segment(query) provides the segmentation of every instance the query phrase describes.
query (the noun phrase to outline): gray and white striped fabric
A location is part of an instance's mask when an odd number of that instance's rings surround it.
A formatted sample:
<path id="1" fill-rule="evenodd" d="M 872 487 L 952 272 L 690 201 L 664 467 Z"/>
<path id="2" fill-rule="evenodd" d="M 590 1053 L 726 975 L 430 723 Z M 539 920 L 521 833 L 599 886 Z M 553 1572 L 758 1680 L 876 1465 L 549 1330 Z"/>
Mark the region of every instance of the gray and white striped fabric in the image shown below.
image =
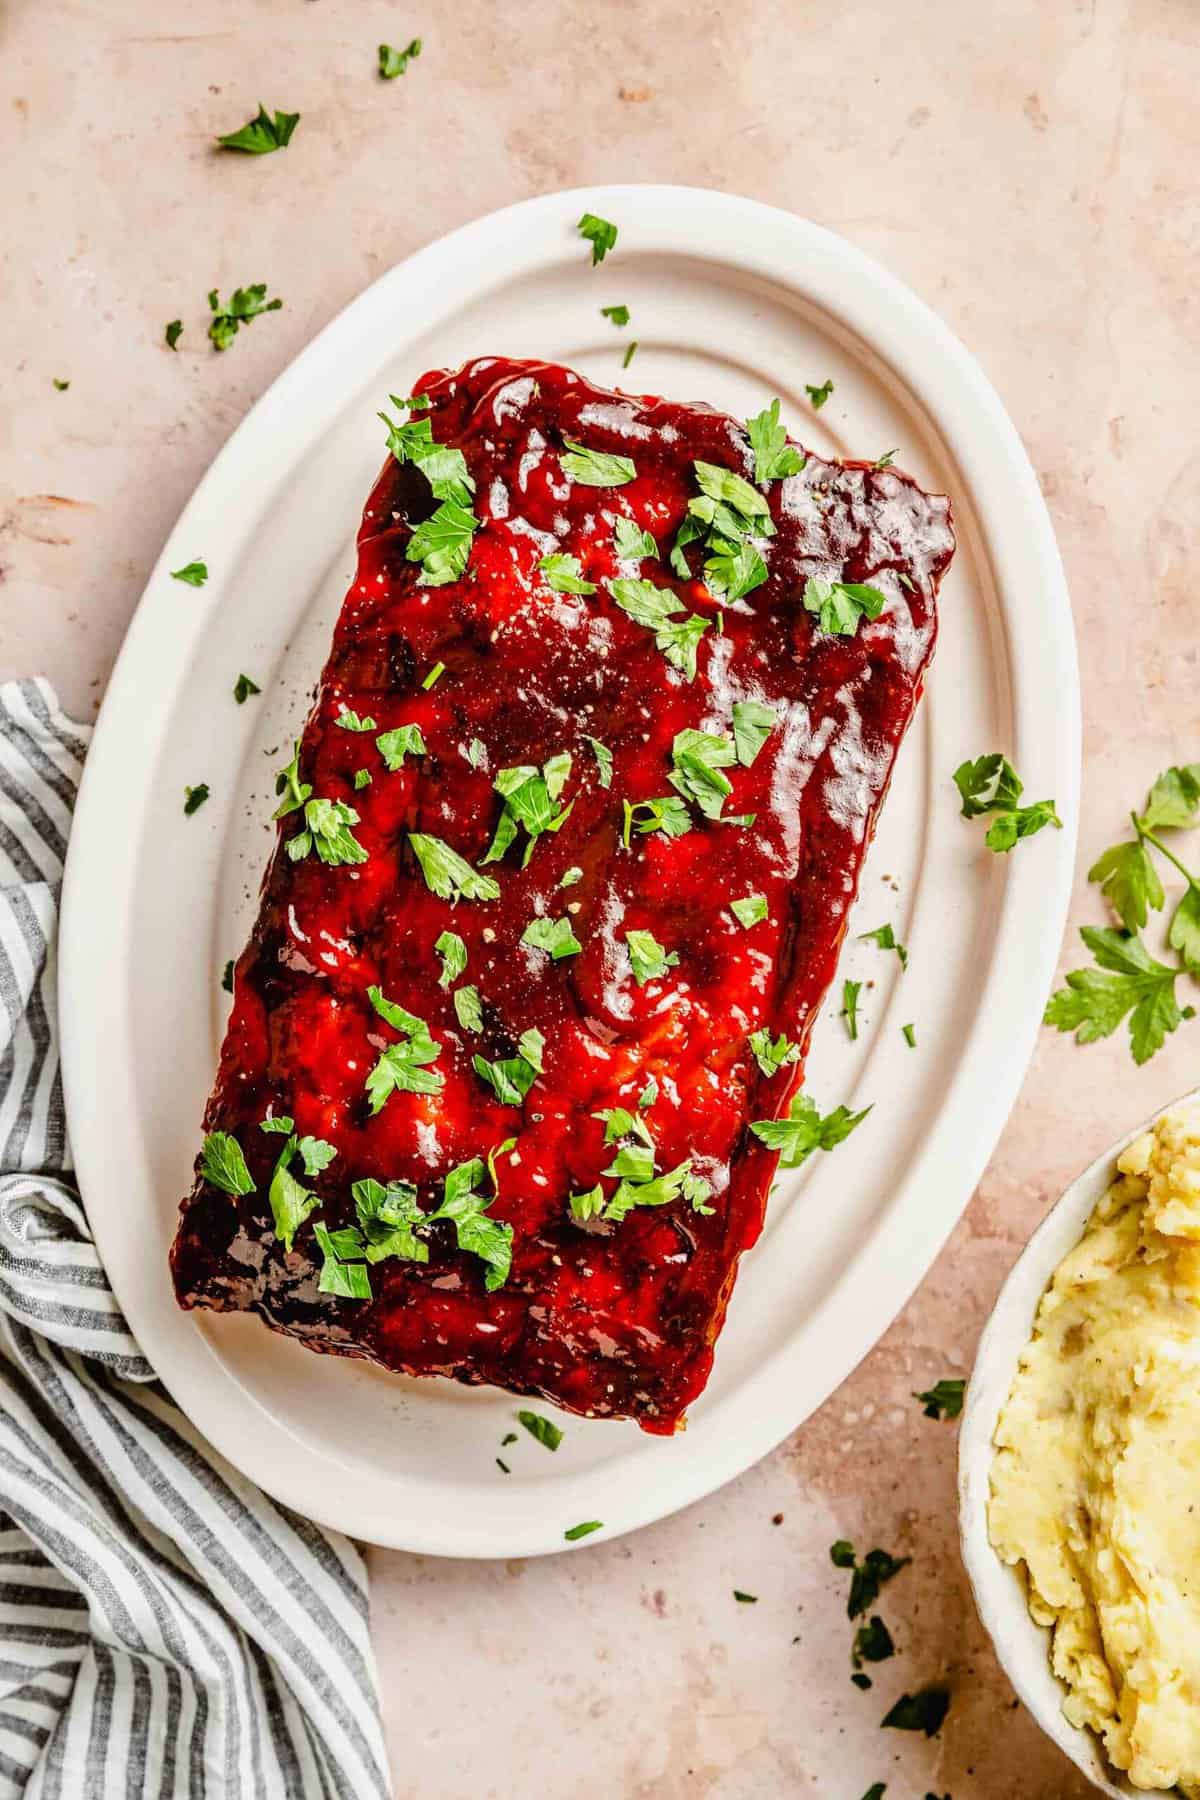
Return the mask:
<path id="1" fill-rule="evenodd" d="M 184 1800 L 369 1800 L 389 1794 L 362 1562 L 353 1545 L 275 1504 L 217 1456 L 172 1404 L 127 1328 L 92 1243 L 83 1207 L 72 1186 L 56 1044 L 55 931 L 65 846 L 89 731 L 64 719 L 46 682 L 28 681 L 0 686 L 0 1800 Z"/>

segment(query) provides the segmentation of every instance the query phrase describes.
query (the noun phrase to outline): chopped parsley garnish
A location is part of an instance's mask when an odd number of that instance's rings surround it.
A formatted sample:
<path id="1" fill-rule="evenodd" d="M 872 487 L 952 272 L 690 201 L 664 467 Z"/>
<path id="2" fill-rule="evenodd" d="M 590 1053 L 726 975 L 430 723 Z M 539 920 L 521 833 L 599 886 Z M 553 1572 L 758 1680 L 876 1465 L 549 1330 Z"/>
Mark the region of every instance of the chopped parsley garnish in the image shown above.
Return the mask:
<path id="1" fill-rule="evenodd" d="M 673 616 L 686 611 L 684 604 L 672 590 L 663 589 L 644 579 L 620 577 L 609 583 L 609 590 L 616 603 L 637 623 L 654 631 L 656 645 L 670 663 L 682 673 L 687 681 L 694 681 L 697 673 L 697 651 L 700 640 L 710 623 L 697 615 L 688 615 L 680 622 Z"/>
<path id="2" fill-rule="evenodd" d="M 747 1604 L 756 1604 L 758 1600 L 758 1596 L 738 1589 L 732 1589 L 733 1597 L 738 1603 Z"/>
<path id="3" fill-rule="evenodd" d="M 485 767 L 487 760 L 487 750 L 481 738 L 473 737 L 469 743 L 466 754 L 466 759 L 470 767 L 477 769 Z"/>
<path id="4" fill-rule="evenodd" d="M 433 1039 L 425 1022 L 386 997 L 376 984 L 367 988 L 367 995 L 375 1012 L 401 1035 L 400 1042 L 386 1046 L 368 1075 L 365 1083 L 372 1114 L 377 1114 L 394 1092 L 409 1092 L 428 1095 L 438 1092 L 444 1087 L 445 1075 L 427 1066 L 438 1060 L 442 1047 Z"/>
<path id="5" fill-rule="evenodd" d="M 628 307 L 623 304 L 617 304 L 600 308 L 602 316 L 610 320 L 615 327 L 626 327 L 630 321 L 630 315 Z"/>
<path id="6" fill-rule="evenodd" d="M 637 340 L 633 340 L 629 344 L 625 352 L 622 363 L 622 369 L 628 369 L 639 346 Z"/>
<path id="7" fill-rule="evenodd" d="M 822 384 L 816 385 L 805 383 L 805 388 L 812 407 L 814 411 L 819 411 L 830 397 L 834 389 L 834 382 L 830 379 L 826 379 Z"/>
<path id="8" fill-rule="evenodd" d="M 453 931 L 444 930 L 435 941 L 434 948 L 442 962 L 442 972 L 439 978 L 439 986 L 445 989 L 450 988 L 467 967 L 468 957 L 467 947 L 462 937 Z"/>
<path id="9" fill-rule="evenodd" d="M 561 752 L 552 757 L 539 769 L 532 764 L 501 770 L 493 784 L 504 803 L 492 842 L 481 861 L 486 864 L 500 860 L 517 837 L 519 828 L 523 827 L 528 837 L 522 862 L 523 867 L 528 865 L 539 836 L 559 831 L 572 810 L 573 802 L 560 810 L 557 805 L 570 774 L 573 760 L 570 752 Z"/>
<path id="10" fill-rule="evenodd" d="M 373 778 L 371 771 L 365 766 L 355 771 L 353 779 L 353 787 L 355 791 L 361 791 L 372 784 Z"/>
<path id="11" fill-rule="evenodd" d="M 378 47 L 378 74 L 382 80 L 392 80 L 405 73 L 411 61 L 419 57 L 422 49 L 422 39 L 414 38 L 402 50 L 382 42 Z"/>
<path id="12" fill-rule="evenodd" d="M 580 236 L 591 244 L 592 265 L 597 266 L 616 245 L 618 234 L 618 226 L 585 210 L 578 222 L 577 229 Z"/>
<path id="13" fill-rule="evenodd" d="M 207 783 L 202 782 L 194 786 L 185 786 L 185 799 L 183 810 L 186 817 L 194 814 L 207 800 L 210 796 L 210 789 Z"/>
<path id="14" fill-rule="evenodd" d="M 363 1236 L 357 1251 L 371 1263 L 394 1255 L 424 1263 L 428 1261 L 428 1245 L 416 1236 L 416 1230 L 445 1219 L 453 1225 L 458 1249 L 479 1257 L 488 1266 L 484 1285 L 490 1293 L 503 1284 L 511 1267 L 512 1225 L 486 1216 L 496 1196 L 485 1197 L 478 1191 L 485 1178 L 485 1164 L 478 1158 L 454 1167 L 444 1178 L 442 1203 L 433 1211 L 425 1214 L 419 1207 L 416 1188 L 407 1182 L 380 1183 L 371 1179 L 354 1183 L 352 1190 Z"/>
<path id="15" fill-rule="evenodd" d="M 465 985 L 454 991 L 452 998 L 458 1023 L 463 1029 L 478 1033 L 483 1029 L 482 1007 L 478 988 L 473 985 Z"/>
<path id="16" fill-rule="evenodd" d="M 780 1152 L 780 1168 L 798 1168 L 814 1150 L 830 1151 L 845 1140 L 872 1109 L 868 1107 L 857 1113 L 850 1113 L 843 1104 L 823 1118 L 812 1098 L 802 1091 L 793 1096 L 786 1118 L 754 1122 L 750 1127 L 753 1134 L 768 1148 Z"/>
<path id="17" fill-rule="evenodd" d="M 343 708 L 333 722 L 338 727 L 350 732 L 363 733 L 377 731 L 377 721 L 371 716 L 362 716 L 352 709 Z"/>
<path id="18" fill-rule="evenodd" d="M 722 771 L 737 761 L 734 742 L 726 735 L 718 735 L 689 728 L 677 733 L 673 741 L 671 783 L 683 797 L 693 803 L 708 818 L 719 819 L 725 799 L 732 793 L 732 784 Z"/>
<path id="19" fill-rule="evenodd" d="M 916 1048 L 915 1024 L 911 1023 L 902 1024 L 901 1030 L 905 1040 L 909 1048 Z"/>
<path id="20" fill-rule="evenodd" d="M 463 899 L 486 901 L 498 899 L 500 892 L 499 884 L 490 877 L 479 874 L 470 864 L 441 839 L 426 834 L 408 833 L 408 841 L 416 857 L 427 887 L 441 898 L 451 900 Z"/>
<path id="21" fill-rule="evenodd" d="M 684 802 L 673 795 L 636 802 L 624 801 L 622 842 L 626 848 L 630 848 L 631 830 L 643 835 L 659 831 L 672 838 L 684 836 L 692 829 L 691 817 Z M 646 814 L 646 818 L 637 818 L 640 813 Z"/>
<path id="22" fill-rule="evenodd" d="M 521 1409 L 517 1415 L 519 1423 L 541 1444 L 550 1451 L 556 1451 L 563 1440 L 563 1431 L 547 1418 L 530 1410 Z"/>
<path id="23" fill-rule="evenodd" d="M 873 1614 L 867 1624 L 857 1627 L 853 1641 L 851 1655 L 852 1668 L 858 1672 L 864 1662 L 879 1663 L 889 1659 L 895 1655 L 895 1646 L 887 1626 L 878 1614 Z"/>
<path id="24" fill-rule="evenodd" d="M 688 544 L 702 540 L 707 553 L 703 576 L 710 591 L 730 604 L 744 597 L 768 578 L 766 564 L 750 538 L 770 536 L 775 530 L 768 505 L 761 493 L 742 477 L 720 466 L 698 461 L 693 466 L 702 493 L 689 501 L 686 517 L 677 532 L 669 559 L 674 572 L 686 581 L 693 578 L 685 553 Z"/>
<path id="25" fill-rule="evenodd" d="M 738 763 L 747 767 L 752 765 L 779 719 L 772 706 L 755 700 L 735 701 L 732 708 L 733 736 Z"/>
<path id="26" fill-rule="evenodd" d="M 876 1782 L 870 1787 L 862 1797 L 862 1800 L 883 1800 L 886 1793 L 886 1784 L 881 1782 Z"/>
<path id="27" fill-rule="evenodd" d="M 446 664 L 440 660 L 430 670 L 421 683 L 422 689 L 426 691 L 431 690 L 446 672 Z"/>
<path id="28" fill-rule="evenodd" d="M 613 772 L 613 755 L 610 749 L 595 737 L 587 736 L 586 740 L 591 748 L 597 764 L 599 785 L 605 790 L 611 787 Z"/>
<path id="29" fill-rule="evenodd" d="M 262 690 L 247 674 L 239 673 L 233 689 L 233 696 L 237 704 L 241 705 L 251 696 L 260 694 Z"/>
<path id="30" fill-rule="evenodd" d="M 389 772 L 397 772 L 402 770 L 407 755 L 420 756 L 428 753 L 419 725 L 409 723 L 395 728 L 377 736 L 375 742 Z M 374 721 L 370 721 L 366 729 L 374 729 Z"/>
<path id="31" fill-rule="evenodd" d="M 596 592 L 596 584 L 583 579 L 580 560 L 577 555 L 552 553 L 543 557 L 538 565 L 552 591 L 584 595 Z"/>
<path id="32" fill-rule="evenodd" d="M 626 933 L 626 942 L 634 978 L 638 986 L 645 986 L 648 982 L 663 977 L 670 968 L 679 965 L 678 952 L 666 952 L 649 931 L 633 929 Z"/>
<path id="33" fill-rule="evenodd" d="M 580 1224 L 602 1216 L 606 1198 L 602 1187 L 598 1182 L 593 1188 L 584 1192 L 574 1193 L 569 1196 L 569 1208 L 573 1219 Z"/>
<path id="34" fill-rule="evenodd" d="M 299 739 L 294 744 L 293 758 L 278 774 L 275 785 L 275 793 L 284 797 L 272 816 L 277 821 L 295 811 L 301 809 L 312 793 L 311 785 L 301 781 L 299 773 Z"/>
<path id="35" fill-rule="evenodd" d="M 294 1119 L 289 1115 L 275 1115 L 269 1114 L 260 1122 L 259 1129 L 265 1134 L 273 1134 L 292 1135 L 294 1131 Z"/>
<path id="36" fill-rule="evenodd" d="M 224 966 L 221 983 L 222 990 L 233 994 L 234 988 L 234 959 L 228 959 Z"/>
<path id="37" fill-rule="evenodd" d="M 637 1104 L 639 1110 L 643 1111 L 648 1109 L 655 1104 L 659 1096 L 659 1089 L 657 1079 L 651 1075 L 638 1099 Z"/>
<path id="38" fill-rule="evenodd" d="M 940 1378 L 931 1389 L 924 1392 L 914 1392 L 913 1396 L 923 1406 L 924 1416 L 936 1420 L 952 1420 L 960 1416 L 963 1405 L 966 1383 L 964 1378 Z"/>
<path id="39" fill-rule="evenodd" d="M 564 1538 L 568 1541 L 576 1541 L 604 1527 L 602 1522 L 593 1520 L 580 1523 L 564 1531 Z"/>
<path id="40" fill-rule="evenodd" d="M 178 570 L 170 572 L 173 579 L 194 587 L 202 587 L 208 579 L 208 566 L 203 560 L 193 560 Z"/>
<path id="41" fill-rule="evenodd" d="M 908 955 L 906 947 L 896 939 L 893 926 L 888 922 L 878 928 L 859 934 L 859 941 L 873 941 L 881 950 L 895 950 L 902 969 L 907 969 Z"/>
<path id="42" fill-rule="evenodd" d="M 895 455 L 899 452 L 894 448 L 884 453 L 881 457 L 877 459 L 873 465 L 877 469 L 884 469 L 892 467 Z"/>
<path id="43" fill-rule="evenodd" d="M 730 901 L 730 911 L 744 930 L 768 918 L 768 902 L 763 894 L 754 894 Z"/>
<path id="44" fill-rule="evenodd" d="M 770 518 L 770 508 L 764 496 L 740 475 L 721 466 L 698 460 L 693 465 L 696 478 L 703 494 L 716 503 L 730 508 L 744 519 L 755 521 L 755 528 L 764 535 L 770 535 L 774 528 Z"/>
<path id="45" fill-rule="evenodd" d="M 303 1185 L 290 1171 L 290 1166 L 299 1150 L 298 1140 L 290 1134 L 279 1155 L 270 1181 L 269 1200 L 276 1234 L 285 1252 L 291 1252 L 297 1230 L 320 1204 L 319 1196 Z"/>
<path id="46" fill-rule="evenodd" d="M 802 601 L 806 610 L 817 616 L 820 629 L 827 634 L 853 636 L 857 631 L 860 620 L 864 617 L 872 621 L 878 618 L 886 604 L 886 596 L 878 589 L 868 584 L 828 581 L 810 577 L 806 580 Z"/>
<path id="47" fill-rule="evenodd" d="M 906 1693 L 900 1697 L 881 1721 L 881 1726 L 910 1731 L 922 1731 L 929 1739 L 939 1731 L 949 1709 L 951 1697 L 947 1689 L 936 1687 L 928 1687 L 911 1696 Z"/>
<path id="48" fill-rule="evenodd" d="M 658 557 L 657 542 L 651 533 L 624 516 L 618 516 L 615 522 L 614 531 L 614 545 L 618 558 L 625 560 L 640 560 Z"/>
<path id="49" fill-rule="evenodd" d="M 520 941 L 531 948 L 546 952 L 555 961 L 580 953 L 583 947 L 574 934 L 570 919 L 565 915 L 557 919 L 546 917 L 535 917 L 526 928 Z"/>
<path id="50" fill-rule="evenodd" d="M 164 330 L 164 337 L 167 347 L 176 352 L 178 343 L 183 331 L 182 320 L 176 319 L 167 323 Z"/>
<path id="51" fill-rule="evenodd" d="M 320 1219 L 313 1225 L 314 1235 L 323 1255 L 323 1260 L 318 1285 L 319 1291 L 346 1299 L 367 1300 L 372 1298 L 369 1270 L 364 1262 L 352 1259 L 362 1255 L 364 1245 L 361 1235 L 355 1226 L 331 1231 Z"/>
<path id="52" fill-rule="evenodd" d="M 431 421 L 424 408 L 417 407 L 425 396 L 403 397 L 388 395 L 393 405 L 417 414 L 398 424 L 382 411 L 378 415 L 387 428 L 386 445 L 399 465 L 411 463 L 425 476 L 434 498 L 440 501 L 451 501 L 469 510 L 475 490 L 475 484 L 461 449 L 435 442 Z"/>
<path id="53" fill-rule="evenodd" d="M 1035 835 L 1047 825 L 1062 828 L 1053 800 L 1043 800 L 1023 807 L 1019 805 L 1023 784 L 1009 760 L 997 752 L 962 762 L 953 774 L 961 799 L 961 817 L 971 819 L 990 813 L 997 814 L 984 839 L 987 847 L 998 854 L 1010 851 L 1018 841 Z"/>
<path id="54" fill-rule="evenodd" d="M 846 1022 L 848 1036 L 853 1041 L 857 1041 L 858 1031 L 857 1006 L 863 983 L 846 979 L 843 983 L 843 998 L 842 1015 Z"/>
<path id="55" fill-rule="evenodd" d="M 491 1087 L 503 1105 L 521 1106 L 538 1074 L 544 1073 L 544 1037 L 535 1027 L 521 1035 L 516 1056 L 492 1062 L 478 1054 L 473 1057 L 473 1066 L 477 1074 Z"/>
<path id="56" fill-rule="evenodd" d="M 240 1144 L 234 1136 L 222 1131 L 215 1131 L 206 1136 L 202 1148 L 199 1167 L 202 1177 L 212 1185 L 235 1198 L 255 1192 L 255 1184 L 250 1176 Z"/>
<path id="57" fill-rule="evenodd" d="M 70 380 L 57 378 L 52 378 L 53 385 L 56 391 L 63 392 L 67 391 L 70 387 Z"/>
<path id="58" fill-rule="evenodd" d="M 368 861 L 368 853 L 354 836 L 351 828 L 359 822 L 359 813 L 346 802 L 317 797 L 306 801 L 304 805 L 304 828 L 287 841 L 286 852 L 292 861 L 303 860 L 315 849 L 320 860 L 330 866 L 356 865 Z"/>
<path id="59" fill-rule="evenodd" d="M 859 1563 L 852 1544 L 845 1540 L 838 1540 L 831 1546 L 830 1557 L 836 1567 L 851 1570 L 852 1574 L 847 1603 L 847 1616 L 852 1621 L 864 1614 L 878 1599 L 881 1588 L 911 1562 L 911 1558 L 896 1558 L 879 1547 L 872 1549 Z"/>
<path id="60" fill-rule="evenodd" d="M 292 114 L 276 111 L 272 117 L 260 103 L 257 116 L 239 129 L 216 139 L 217 145 L 222 149 L 256 155 L 268 154 L 286 147 L 289 143 L 300 118 L 299 114 Z"/>
<path id="61" fill-rule="evenodd" d="M 565 439 L 567 448 L 561 457 L 561 467 L 574 483 L 587 486 L 612 487 L 624 485 L 636 478 L 636 466 L 631 458 L 620 454 L 597 451 L 570 439 Z"/>
<path id="62" fill-rule="evenodd" d="M 750 1048 L 763 1075 L 770 1079 L 783 1067 L 797 1061 L 800 1053 L 799 1046 L 782 1033 L 772 1040 L 769 1030 L 762 1028 L 751 1033 L 748 1040 Z"/>
<path id="63" fill-rule="evenodd" d="M 414 529 L 406 551 L 406 560 L 423 564 L 419 585 L 428 586 L 445 585 L 460 578 L 466 570 L 474 535 L 480 521 L 473 512 L 457 501 L 447 500 L 442 502 L 433 514 Z"/>
<path id="64" fill-rule="evenodd" d="M 267 283 L 255 283 L 246 288 L 235 288 L 227 306 L 221 303 L 216 289 L 210 291 L 208 301 L 212 317 L 207 334 L 216 351 L 225 351 L 235 338 L 241 325 L 249 323 L 262 314 L 282 308 L 283 302 L 281 298 L 266 299 Z"/>
<path id="65" fill-rule="evenodd" d="M 747 429 L 755 457 L 755 481 L 761 483 L 790 476 L 804 469 L 806 459 L 802 451 L 787 443 L 787 433 L 780 421 L 781 401 L 776 397 L 769 408 L 747 421 Z"/>
<path id="66" fill-rule="evenodd" d="M 577 884 L 583 878 L 583 869 L 578 866 L 572 866 L 565 870 L 559 879 L 558 886 L 563 889 L 569 888 Z"/>

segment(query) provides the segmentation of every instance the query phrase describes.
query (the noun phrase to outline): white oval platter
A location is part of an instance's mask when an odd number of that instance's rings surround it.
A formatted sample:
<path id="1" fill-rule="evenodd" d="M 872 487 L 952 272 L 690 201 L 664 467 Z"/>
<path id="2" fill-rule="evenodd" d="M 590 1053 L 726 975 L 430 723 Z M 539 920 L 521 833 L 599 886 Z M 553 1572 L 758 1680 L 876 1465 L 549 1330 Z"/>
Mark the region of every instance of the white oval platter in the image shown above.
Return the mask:
<path id="1" fill-rule="evenodd" d="M 366 1540 L 433 1554 L 513 1557 L 564 1549 L 564 1529 L 585 1518 L 605 1525 L 579 1548 L 660 1518 L 736 1476 L 801 1424 L 873 1344 L 917 1285 L 965 1205 L 1005 1121 L 1029 1057 L 1059 944 L 1073 865 L 1080 736 L 1075 647 L 1061 564 L 1037 482 L 1013 427 L 976 363 L 932 312 L 859 250 L 819 227 L 752 201 L 701 190 L 627 185 L 544 196 L 467 225 L 386 274 L 327 327 L 260 400 L 201 480 L 152 573 L 108 690 L 79 797 L 65 884 L 60 981 L 65 1081 L 75 1157 L 92 1227 L 132 1329 L 183 1409 L 233 1463 L 290 1506 Z M 501 1392 L 413 1381 L 307 1351 L 248 1317 L 187 1316 L 176 1309 L 165 1263 L 179 1198 L 186 1190 L 227 1006 L 219 976 L 246 939 L 270 842 L 273 774 L 303 719 L 352 565 L 357 518 L 384 451 L 375 409 L 427 370 L 487 353 L 549 357 L 613 385 L 713 403 L 744 417 L 778 395 L 792 430 L 822 455 L 882 455 L 953 498 L 961 547 L 943 591 L 939 653 L 866 866 L 842 968 L 813 1040 L 806 1085 L 821 1105 L 875 1103 L 870 1119 L 842 1147 L 780 1181 L 760 1244 L 744 1261 L 711 1382 L 682 1435 L 664 1442 L 623 1423 L 568 1420 L 556 1455 L 525 1435 L 495 1460 L 518 1403 Z M 995 749 L 1011 755 L 1034 797 L 1054 795 L 1065 822 L 1002 858 L 985 851 L 982 826 L 961 821 L 950 775 L 961 759 Z M 618 248 L 595 270 L 574 226 L 585 208 L 619 224 Z M 863 1029 L 852 1044 L 838 1015 L 842 977 L 864 980 Z M 888 921 L 909 948 L 909 966 L 852 936 Z M 168 571 L 201 556 L 211 571 L 203 589 L 182 587 Z M 243 669 L 262 685 L 263 697 L 235 707 L 230 690 Z M 205 780 L 212 797 L 192 818 L 182 814 L 183 787 Z M 804 390 L 830 376 L 835 393 L 818 413 Z M 627 304 L 632 326 L 616 331 L 599 308 Z"/>

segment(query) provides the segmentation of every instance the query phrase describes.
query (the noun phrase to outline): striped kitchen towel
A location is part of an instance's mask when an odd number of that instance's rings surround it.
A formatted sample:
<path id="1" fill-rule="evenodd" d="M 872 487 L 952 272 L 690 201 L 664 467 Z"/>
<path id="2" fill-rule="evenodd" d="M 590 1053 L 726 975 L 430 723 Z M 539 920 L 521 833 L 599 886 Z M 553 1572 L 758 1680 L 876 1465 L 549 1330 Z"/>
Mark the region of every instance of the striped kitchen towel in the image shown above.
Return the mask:
<path id="1" fill-rule="evenodd" d="M 55 930 L 65 845 L 88 732 L 63 717 L 46 682 L 27 681 L 0 686 L 0 1800 L 146 1800 L 369 1800 L 389 1794 L 361 1556 L 347 1539 L 322 1530 L 269 1499 L 216 1455 L 174 1406 L 126 1326 L 91 1239 L 84 1210 L 72 1186 L 56 1043 Z"/>

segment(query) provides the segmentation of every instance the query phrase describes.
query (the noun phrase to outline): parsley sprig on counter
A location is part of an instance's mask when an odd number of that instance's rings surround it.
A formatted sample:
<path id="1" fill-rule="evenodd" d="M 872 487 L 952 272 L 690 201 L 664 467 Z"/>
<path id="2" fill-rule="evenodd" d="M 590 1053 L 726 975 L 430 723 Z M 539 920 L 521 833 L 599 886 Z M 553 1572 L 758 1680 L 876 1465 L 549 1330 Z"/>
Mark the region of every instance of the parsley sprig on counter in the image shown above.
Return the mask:
<path id="1" fill-rule="evenodd" d="M 282 308 L 283 300 L 277 297 L 267 301 L 267 283 L 256 283 L 244 288 L 235 288 L 227 304 L 220 301 L 217 289 L 210 290 L 208 302 L 212 316 L 207 334 L 217 352 L 225 351 L 237 335 L 241 325 L 248 324 L 261 315 Z"/>
<path id="2" fill-rule="evenodd" d="M 1024 806 L 1019 805 L 1024 786 L 1009 760 L 999 753 L 991 753 L 962 763 L 954 772 L 954 780 L 961 798 L 961 817 L 971 819 L 991 813 L 996 815 L 985 837 L 987 848 L 998 853 L 1007 853 L 1019 841 L 1037 834 L 1047 825 L 1063 828 L 1053 800 L 1043 800 Z"/>
<path id="3" fill-rule="evenodd" d="M 1051 995 L 1043 1020 L 1087 1045 L 1111 1034 L 1128 1018 L 1131 1051 L 1136 1064 L 1147 1061 L 1181 1022 L 1194 1016 L 1193 1006 L 1180 1007 L 1175 986 L 1180 975 L 1200 976 L 1200 882 L 1164 839 L 1162 833 L 1195 828 L 1200 822 L 1200 763 L 1168 767 L 1153 783 L 1142 812 L 1131 814 L 1132 838 L 1107 849 L 1087 872 L 1119 919 L 1121 928 L 1084 926 L 1079 932 L 1096 965 L 1067 973 L 1065 986 Z M 1166 937 L 1177 961 L 1164 963 L 1150 954 L 1139 935 L 1153 913 L 1166 908 L 1166 894 L 1153 856 L 1161 855 L 1187 883 L 1173 909 Z"/>
<path id="4" fill-rule="evenodd" d="M 397 48 L 384 42 L 378 45 L 378 74 L 381 79 L 390 81 L 406 73 L 410 62 L 420 56 L 422 48 L 422 39 L 414 38 L 403 48 Z"/>
<path id="5" fill-rule="evenodd" d="M 260 103 L 257 116 L 239 129 L 216 139 L 216 143 L 221 149 L 255 155 L 267 154 L 286 148 L 300 119 L 300 115 L 276 111 L 272 117 Z"/>

